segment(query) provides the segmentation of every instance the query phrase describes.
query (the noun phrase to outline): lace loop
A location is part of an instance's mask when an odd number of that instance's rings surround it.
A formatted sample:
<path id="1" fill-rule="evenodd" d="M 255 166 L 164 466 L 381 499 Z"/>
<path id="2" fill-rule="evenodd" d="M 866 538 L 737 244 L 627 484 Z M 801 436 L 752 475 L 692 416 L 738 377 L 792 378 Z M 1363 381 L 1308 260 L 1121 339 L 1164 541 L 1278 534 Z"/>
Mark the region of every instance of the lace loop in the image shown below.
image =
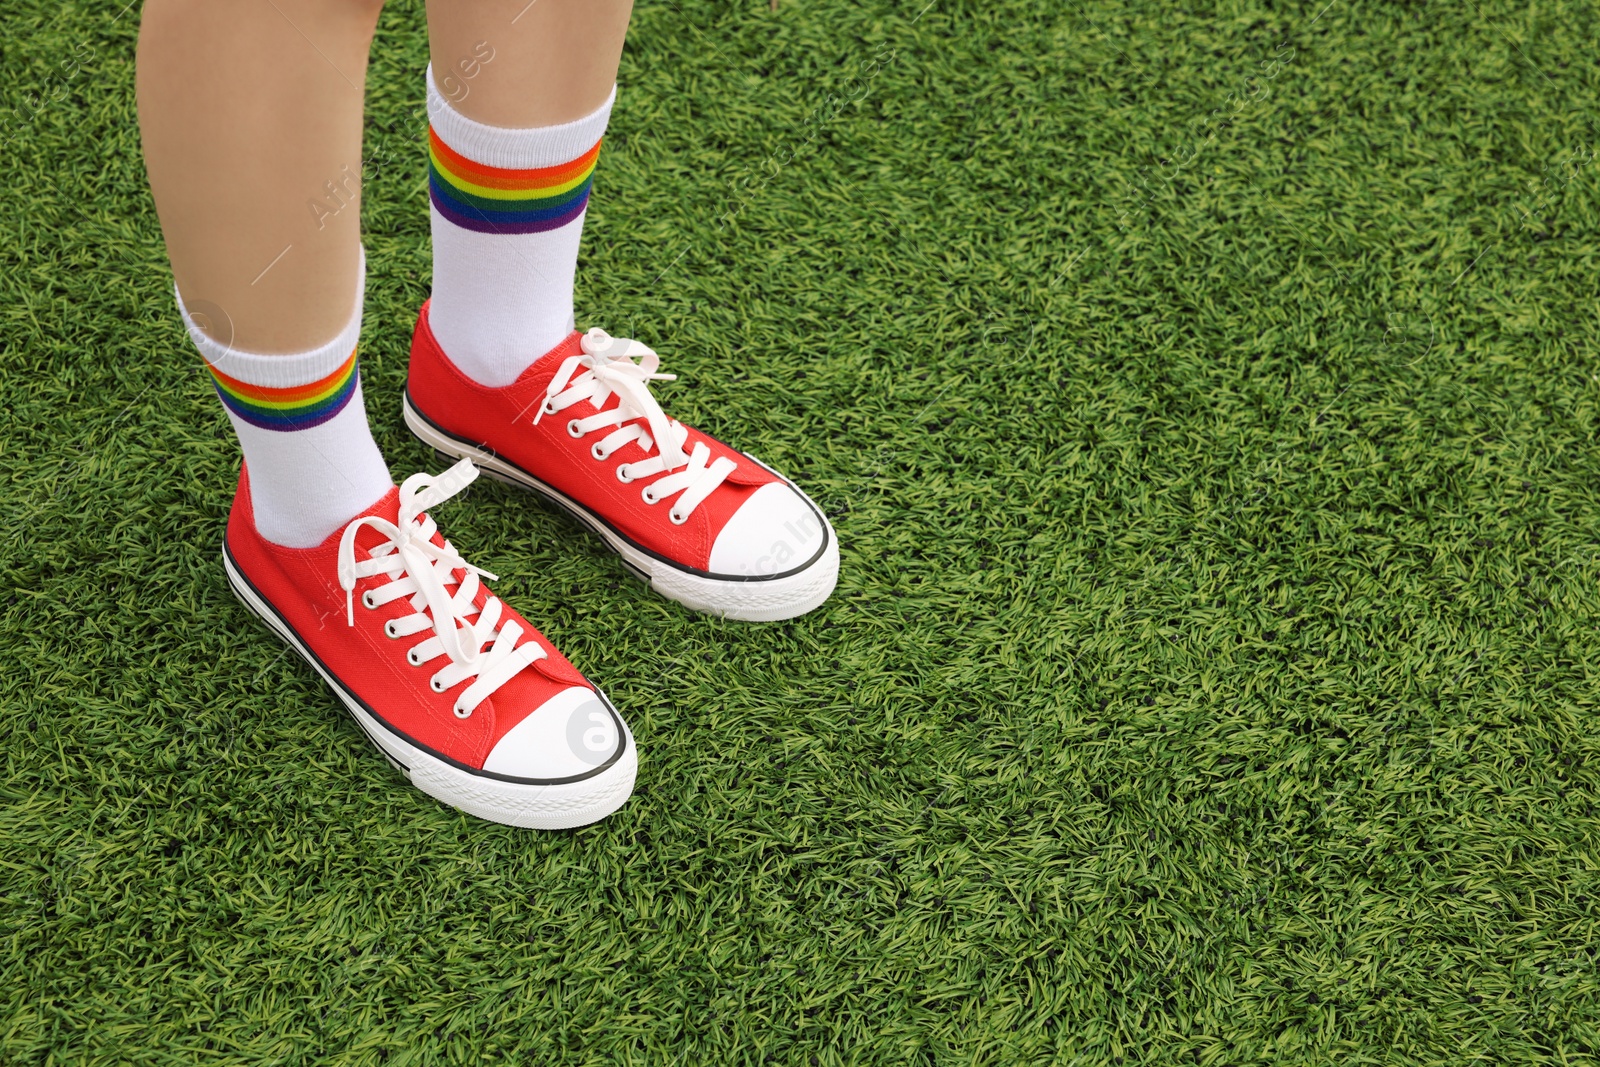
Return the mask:
<path id="1" fill-rule="evenodd" d="M 614 338 L 598 328 L 589 330 L 581 340 L 582 355 L 568 357 L 548 384 L 546 397 L 533 422 L 587 399 L 596 413 L 569 421 L 567 431 L 575 438 L 603 429 L 613 430 L 590 450 L 595 459 L 602 461 L 628 442 L 635 442 L 648 458 L 623 465 L 629 473 L 620 479 L 626 482 L 665 474 L 645 488 L 644 500 L 649 504 L 681 491 L 671 521 L 680 525 L 738 466 L 737 462 L 724 456 L 710 462 L 710 448 L 699 441 L 688 454 L 683 450 L 690 432 L 682 424 L 668 418 L 650 391 L 649 382 L 675 380 L 675 375 L 659 373 L 660 357 L 649 347 L 631 339 Z M 618 400 L 616 407 L 603 410 L 614 394 Z"/>
<path id="2" fill-rule="evenodd" d="M 457 699 L 454 710 L 459 718 L 469 717 L 476 706 L 521 670 L 549 654 L 535 640 L 517 646 L 524 627 L 514 622 L 499 623 L 504 612 L 501 600 L 489 595 L 481 609 L 475 603 L 482 577 L 495 581 L 497 576 L 467 563 L 447 540 L 438 545 L 432 540 L 438 528 L 425 511 L 464 490 L 479 475 L 476 466 L 464 459 L 438 476 L 418 473 L 401 484 L 398 521 L 393 523 L 376 516 L 362 516 L 347 525 L 340 540 L 337 580 L 347 596 L 347 623 L 354 626 L 354 589 L 360 579 L 384 575 L 389 582 L 363 592 L 363 606 L 375 608 L 407 596 L 415 613 L 386 622 L 385 633 L 396 638 L 431 631 L 434 635 L 407 650 L 407 661 L 418 667 L 442 655 L 450 661 L 430 678 L 430 688 L 441 693 L 469 678 L 476 679 Z M 369 526 L 386 539 L 367 551 L 367 559 L 357 559 L 355 543 L 358 532 Z"/>

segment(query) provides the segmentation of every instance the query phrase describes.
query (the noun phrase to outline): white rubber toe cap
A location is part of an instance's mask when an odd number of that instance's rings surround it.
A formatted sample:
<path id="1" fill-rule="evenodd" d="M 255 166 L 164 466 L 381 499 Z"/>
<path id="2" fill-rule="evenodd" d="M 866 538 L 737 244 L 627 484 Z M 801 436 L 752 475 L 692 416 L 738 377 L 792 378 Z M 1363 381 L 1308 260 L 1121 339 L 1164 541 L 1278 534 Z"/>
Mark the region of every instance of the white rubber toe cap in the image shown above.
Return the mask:
<path id="1" fill-rule="evenodd" d="M 482 768 L 491 773 L 527 779 L 548 780 L 571 779 L 586 775 L 613 759 L 623 742 L 620 724 L 594 691 L 585 687 L 573 687 L 556 694 L 506 733 L 491 751 Z"/>
<path id="2" fill-rule="evenodd" d="M 735 513 L 717 536 L 710 553 L 709 569 L 713 574 L 744 575 L 771 575 L 793 570 L 815 557 L 826 535 L 826 530 L 811 506 L 786 483 L 774 482 L 760 487 Z"/>

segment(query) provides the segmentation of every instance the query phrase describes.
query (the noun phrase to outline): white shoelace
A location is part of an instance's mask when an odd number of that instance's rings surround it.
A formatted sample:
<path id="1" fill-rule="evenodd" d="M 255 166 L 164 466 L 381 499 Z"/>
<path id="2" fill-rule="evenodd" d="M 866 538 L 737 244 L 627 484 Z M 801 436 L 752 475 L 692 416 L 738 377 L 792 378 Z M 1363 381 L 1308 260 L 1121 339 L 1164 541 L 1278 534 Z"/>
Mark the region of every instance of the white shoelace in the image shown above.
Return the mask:
<path id="1" fill-rule="evenodd" d="M 347 621 L 354 626 L 353 591 L 359 579 L 383 574 L 391 581 L 363 593 L 363 605 L 370 610 L 407 596 L 415 613 L 386 622 L 385 634 L 394 640 L 431 630 L 434 635 L 407 650 L 408 663 L 418 667 L 444 655 L 449 659 L 429 680 L 434 692 L 441 693 L 469 677 L 477 679 L 458 696 L 453 709 L 458 718 L 468 718 L 480 703 L 526 667 L 549 654 L 534 640 L 516 647 L 524 628 L 516 622 L 499 623 L 504 609 L 501 600 L 489 595 L 481 611 L 474 602 L 482 577 L 495 580 L 496 576 L 466 563 L 447 540 L 441 547 L 431 540 L 438 527 L 424 512 L 464 490 L 479 474 L 472 462 L 464 459 L 438 476 L 420 473 L 407 478 L 400 488 L 398 524 L 370 515 L 347 524 L 338 551 L 338 581 L 347 594 Z M 368 559 L 357 560 L 355 541 L 358 530 L 370 526 L 388 539 L 367 551 Z M 452 595 L 456 570 L 464 570 L 466 575 Z"/>
<path id="2" fill-rule="evenodd" d="M 680 526 L 738 465 L 725 456 L 710 462 L 710 448 L 701 441 L 686 455 L 682 447 L 688 436 L 687 427 L 667 417 L 651 393 L 648 382 L 674 380 L 676 375 L 656 373 L 661 359 L 652 349 L 634 340 L 610 336 L 596 327 L 584 335 L 580 343 L 584 354 L 566 359 L 548 386 L 546 399 L 533 422 L 587 399 L 598 413 L 568 422 L 568 433 L 576 439 L 611 426 L 616 428 L 592 447 L 591 454 L 601 462 L 628 442 L 636 442 L 649 458 L 616 467 L 617 478 L 625 483 L 664 473 L 641 490 L 642 500 L 651 505 L 682 490 L 682 494 L 669 511 L 669 520 Z M 608 411 L 598 411 L 615 392 L 619 399 L 618 406 Z"/>

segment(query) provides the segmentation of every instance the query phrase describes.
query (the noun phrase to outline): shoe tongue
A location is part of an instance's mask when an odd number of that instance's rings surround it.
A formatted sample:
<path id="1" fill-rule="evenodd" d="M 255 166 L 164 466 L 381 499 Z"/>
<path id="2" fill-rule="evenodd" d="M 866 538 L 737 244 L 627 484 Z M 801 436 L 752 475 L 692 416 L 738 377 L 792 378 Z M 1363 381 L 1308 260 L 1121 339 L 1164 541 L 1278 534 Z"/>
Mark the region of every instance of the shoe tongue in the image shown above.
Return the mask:
<path id="1" fill-rule="evenodd" d="M 352 518 L 376 517 L 398 526 L 399 517 L 399 486 L 392 486 L 388 492 L 371 506 Z M 388 538 L 376 529 L 369 525 L 360 528 L 356 533 L 355 545 L 358 552 L 365 553 L 375 546 L 386 542 Z M 434 544 L 442 547 L 445 541 L 437 526 L 431 540 Z M 336 541 L 342 534 L 342 529 L 332 537 Z M 418 522 L 426 516 L 425 512 L 418 516 Z"/>
<path id="2" fill-rule="evenodd" d="M 399 508 L 399 486 L 391 486 L 387 493 L 368 508 L 351 520 L 369 517 L 379 518 L 391 523 L 397 523 Z M 355 542 L 357 550 L 363 553 L 387 539 L 371 526 L 364 526 L 357 531 Z M 335 538 L 341 537 L 343 531 L 341 527 L 340 532 L 335 534 Z"/>
<path id="3" fill-rule="evenodd" d="M 354 518 L 375 517 L 394 522 L 398 516 L 399 506 L 399 489 L 398 485 L 392 485 L 387 492 L 370 506 Z"/>

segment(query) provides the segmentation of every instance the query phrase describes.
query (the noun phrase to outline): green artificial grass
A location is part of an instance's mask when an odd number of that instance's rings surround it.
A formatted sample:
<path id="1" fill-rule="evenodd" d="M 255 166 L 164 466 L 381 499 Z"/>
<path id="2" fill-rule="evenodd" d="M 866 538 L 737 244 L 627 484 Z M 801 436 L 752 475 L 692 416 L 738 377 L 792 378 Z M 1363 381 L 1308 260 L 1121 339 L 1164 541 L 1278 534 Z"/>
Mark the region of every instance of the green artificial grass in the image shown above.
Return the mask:
<path id="1" fill-rule="evenodd" d="M 138 9 L 12 0 L 4 16 L 5 200 L 0 243 L 0 657 L 3 1064 L 1271 1064 L 1588 1063 L 1600 1056 L 1600 743 L 1596 739 L 1600 490 L 1595 10 L 1591 5 L 1107 2 L 640 3 L 586 229 L 580 319 L 653 344 L 682 380 L 659 389 L 671 411 L 793 473 L 829 510 L 845 548 L 840 586 L 826 607 L 789 624 L 727 624 L 659 600 L 575 525 L 514 490 L 484 483 L 440 512 L 453 540 L 625 710 L 642 751 L 638 793 L 616 816 L 580 832 L 518 832 L 445 809 L 399 779 L 315 678 L 232 599 L 218 559 L 238 458 L 225 417 L 181 331 L 140 159 L 132 87 Z M 398 418 L 410 327 L 429 280 L 421 3 L 395 0 L 384 15 L 368 90 L 366 391 L 378 438 L 398 475 L 437 465 Z"/>

